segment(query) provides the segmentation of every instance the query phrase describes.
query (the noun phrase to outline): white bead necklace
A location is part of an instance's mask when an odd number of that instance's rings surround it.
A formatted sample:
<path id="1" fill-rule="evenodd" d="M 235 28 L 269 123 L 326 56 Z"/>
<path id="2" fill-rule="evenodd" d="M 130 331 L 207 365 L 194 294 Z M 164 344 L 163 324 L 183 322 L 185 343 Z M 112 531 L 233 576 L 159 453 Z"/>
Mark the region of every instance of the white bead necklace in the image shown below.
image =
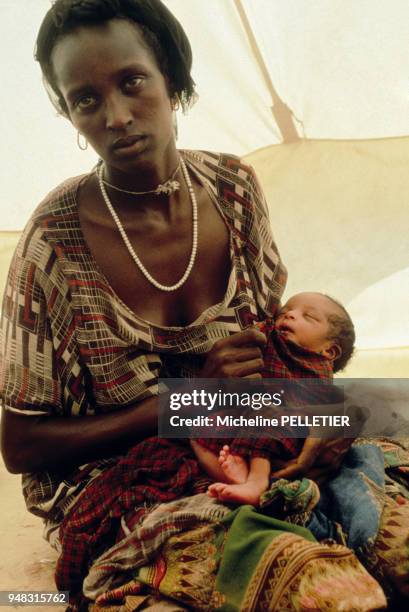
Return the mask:
<path id="1" fill-rule="evenodd" d="M 102 165 L 97 168 L 97 175 L 101 192 L 106 205 L 131 256 L 141 272 L 149 282 L 159 290 L 169 292 L 175 291 L 181 287 L 187 280 L 192 270 L 196 258 L 198 242 L 198 210 L 197 201 L 184 160 L 181 157 L 180 165 L 188 190 L 192 205 L 192 248 L 189 262 L 185 272 L 178 282 L 172 285 L 164 285 L 155 280 L 144 266 L 133 248 L 131 243 L 119 218 L 110 200 L 104 185 Z"/>

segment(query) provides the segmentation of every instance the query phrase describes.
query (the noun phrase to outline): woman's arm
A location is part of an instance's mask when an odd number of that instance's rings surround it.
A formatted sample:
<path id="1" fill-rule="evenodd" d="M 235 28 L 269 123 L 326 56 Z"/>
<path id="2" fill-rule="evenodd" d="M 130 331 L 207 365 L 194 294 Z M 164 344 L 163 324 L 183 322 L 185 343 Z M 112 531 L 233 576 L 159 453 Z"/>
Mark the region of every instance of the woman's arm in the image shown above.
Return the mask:
<path id="1" fill-rule="evenodd" d="M 146 437 L 157 434 L 158 401 L 156 396 L 140 402 L 134 406 L 106 414 L 95 416 L 62 417 L 56 416 L 25 416 L 9 410 L 3 410 L 1 425 L 1 444 L 3 459 L 8 470 L 13 473 L 33 472 L 63 470 L 95 460 L 119 454 Z"/>
<path id="2" fill-rule="evenodd" d="M 158 398 L 156 396 L 139 402 L 133 406 L 102 415 L 69 417 L 40 415 L 36 416 L 20 415 L 14 411 L 4 410 L 1 427 L 2 453 L 7 469 L 13 473 L 35 472 L 68 468 L 95 460 L 121 453 L 144 438 L 157 434 L 158 408 Z M 263 366 L 261 347 L 267 342 L 264 334 L 254 328 L 235 334 L 217 342 L 207 356 L 205 363 L 200 374 L 203 378 L 222 378 L 251 376 L 260 372 Z"/>
<path id="3" fill-rule="evenodd" d="M 122 409 L 115 405 L 116 410 L 102 415 L 93 415 L 93 397 L 87 399 L 90 387 L 73 332 L 76 317 L 72 316 L 70 291 L 59 266 L 54 262 L 55 255 L 51 247 L 44 239 L 42 230 L 30 223 L 18 244 L 8 275 L 2 312 L 0 336 L 0 398 L 4 408 L 1 428 L 2 452 L 7 468 L 14 473 L 63 470 L 97 459 L 123 452 L 131 445 L 155 432 L 157 427 L 157 400 L 152 381 L 152 390 L 146 389 L 142 402 L 136 395 L 134 405 Z M 91 414 L 86 416 L 89 401 Z"/>

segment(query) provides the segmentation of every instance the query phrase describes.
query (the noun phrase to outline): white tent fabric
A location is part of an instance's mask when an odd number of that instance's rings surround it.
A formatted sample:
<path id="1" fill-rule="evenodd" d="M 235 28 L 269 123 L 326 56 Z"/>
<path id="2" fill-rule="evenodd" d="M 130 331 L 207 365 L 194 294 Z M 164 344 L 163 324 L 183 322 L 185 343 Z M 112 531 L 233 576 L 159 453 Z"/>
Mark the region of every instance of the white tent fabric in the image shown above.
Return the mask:
<path id="1" fill-rule="evenodd" d="M 245 157 L 254 166 L 261 181 L 269 204 L 272 227 L 289 272 L 289 292 L 314 288 L 332 293 L 344 302 L 349 302 L 368 287 L 409 266 L 409 208 L 408 204 L 409 182 L 407 163 L 409 156 L 409 138 L 366 141 L 301 141 L 297 143 L 268 147 Z"/>
<path id="2" fill-rule="evenodd" d="M 260 175 L 270 206 L 273 229 L 289 271 L 289 292 L 310 288 L 323 289 L 348 304 L 358 329 L 358 344 L 367 358 L 358 375 L 381 371 L 385 375 L 409 376 L 409 307 L 407 174 L 409 122 L 408 94 L 409 78 L 409 2 L 405 0 L 274 0 L 164 0 L 184 25 L 193 46 L 194 62 L 193 72 L 200 98 L 188 115 L 179 117 L 179 147 L 223 150 L 246 156 Z M 0 207 L 0 283 L 17 234 L 2 232 L 21 229 L 34 207 L 49 190 L 68 176 L 88 171 L 96 159 L 92 152 L 80 152 L 76 146 L 76 135 L 67 121 L 56 117 L 43 90 L 39 71 L 32 59 L 35 38 L 41 18 L 50 5 L 50 0 L 2 0 L 0 32 L 3 57 L 9 58 L 2 68 L 2 124 L 3 148 L 0 169 L 3 195 Z M 244 12 L 276 93 L 293 112 L 295 129 L 303 140 L 282 146 L 280 128 L 273 116 L 271 90 L 254 52 L 254 45 L 242 16 Z"/>
<path id="3" fill-rule="evenodd" d="M 408 88 L 409 84 L 409 3 L 405 0 L 279 0 L 241 0 L 277 92 L 303 124 L 296 122 L 299 134 L 312 139 L 354 139 L 404 136 L 409 134 Z M 66 177 L 88 170 L 96 157 L 91 153 L 77 150 L 75 133 L 64 119 L 56 117 L 42 86 L 39 70 L 32 58 L 37 29 L 52 0 L 1 0 L 0 39 L 3 56 L 1 98 L 2 111 L 1 122 L 3 148 L 0 169 L 0 181 L 2 186 L 1 223 L 3 229 L 20 230 L 32 209 L 49 190 Z M 271 110 L 271 96 L 255 57 L 237 10 L 238 0 L 164 0 L 184 26 L 192 43 L 194 58 L 193 72 L 200 98 L 188 115 L 179 117 L 180 147 L 229 151 L 240 155 L 280 142 L 280 134 Z"/>
<path id="4" fill-rule="evenodd" d="M 409 3 L 405 0 L 325 0 L 215 0 L 167 0 L 168 5 L 181 20 L 192 40 L 194 52 L 194 73 L 201 99 L 189 120 L 189 130 L 192 135 L 196 121 L 205 122 L 203 147 L 223 148 L 219 138 L 213 134 L 221 128 L 232 138 L 230 149 L 243 153 L 280 141 L 271 111 L 271 99 L 240 20 L 236 5 L 241 4 L 247 16 L 277 93 L 299 119 L 299 133 L 307 138 L 344 139 L 376 138 L 409 135 L 408 97 L 409 55 L 406 48 L 409 37 Z"/>

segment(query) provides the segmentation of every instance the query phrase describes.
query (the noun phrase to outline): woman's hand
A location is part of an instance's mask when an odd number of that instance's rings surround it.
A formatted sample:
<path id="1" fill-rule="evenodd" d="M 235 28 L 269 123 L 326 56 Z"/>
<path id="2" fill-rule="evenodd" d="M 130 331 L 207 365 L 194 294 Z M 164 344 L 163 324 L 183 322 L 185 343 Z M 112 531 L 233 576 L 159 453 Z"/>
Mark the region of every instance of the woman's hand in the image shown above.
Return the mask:
<path id="1" fill-rule="evenodd" d="M 339 438 L 325 439 L 313 437 L 307 437 L 300 453 L 296 458 L 287 462 L 283 462 L 283 466 L 278 470 L 270 474 L 275 478 L 282 478 L 291 479 L 304 476 L 313 480 L 321 484 L 340 468 L 345 455 L 348 451 L 354 440 L 353 438 Z"/>
<path id="2" fill-rule="evenodd" d="M 200 378 L 228 378 L 261 377 L 261 372 L 264 366 L 262 351 L 266 344 L 267 340 L 266 336 L 256 328 L 251 328 L 241 332 L 236 333 L 228 337 L 217 341 L 207 355 L 205 363 L 200 373 Z"/>

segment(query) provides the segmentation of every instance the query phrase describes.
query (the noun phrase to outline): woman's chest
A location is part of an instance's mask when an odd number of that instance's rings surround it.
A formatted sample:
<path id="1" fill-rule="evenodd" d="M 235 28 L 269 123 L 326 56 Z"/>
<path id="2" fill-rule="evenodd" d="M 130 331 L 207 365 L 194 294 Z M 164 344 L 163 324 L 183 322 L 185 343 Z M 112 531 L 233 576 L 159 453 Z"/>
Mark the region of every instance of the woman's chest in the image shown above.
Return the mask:
<path id="1" fill-rule="evenodd" d="M 107 223 L 96 223 L 85 215 L 81 220 L 81 225 L 93 259 L 115 293 L 126 306 L 140 318 L 160 326 L 184 326 L 194 321 L 209 307 L 222 301 L 226 292 L 232 265 L 232 257 L 229 231 L 218 210 L 203 190 L 199 199 L 199 213 L 197 233 L 197 249 L 195 249 L 193 265 L 186 281 L 177 290 L 163 291 L 153 285 L 151 278 L 166 286 L 175 285 L 184 275 L 192 258 L 193 242 L 193 220 L 188 217 L 173 225 L 157 224 L 147 226 L 145 231 L 131 221 L 126 224 L 126 234 L 130 244 L 125 243 L 116 225 Z"/>

